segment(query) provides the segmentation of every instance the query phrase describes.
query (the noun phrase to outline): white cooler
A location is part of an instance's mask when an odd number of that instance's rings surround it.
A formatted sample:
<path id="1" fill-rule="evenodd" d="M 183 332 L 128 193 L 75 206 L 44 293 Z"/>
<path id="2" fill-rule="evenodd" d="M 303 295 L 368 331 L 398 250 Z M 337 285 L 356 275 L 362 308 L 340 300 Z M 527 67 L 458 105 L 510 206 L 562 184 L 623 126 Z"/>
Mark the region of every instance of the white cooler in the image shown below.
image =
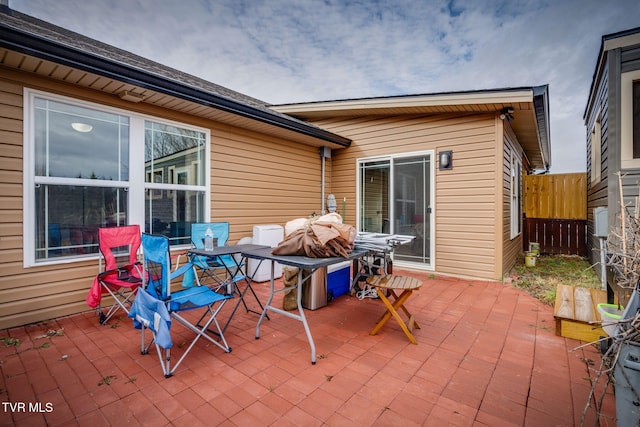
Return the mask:
<path id="1" fill-rule="evenodd" d="M 277 246 L 284 238 L 284 227 L 274 224 L 268 225 L 255 225 L 253 228 L 253 236 L 252 243 L 258 245 L 263 245 L 273 247 Z M 260 265 L 260 260 L 252 259 L 248 259 L 248 273 L 254 282 L 264 282 L 271 279 L 271 261 L 265 260 Z M 277 262 L 274 267 L 274 279 L 282 277 L 282 266 Z"/>

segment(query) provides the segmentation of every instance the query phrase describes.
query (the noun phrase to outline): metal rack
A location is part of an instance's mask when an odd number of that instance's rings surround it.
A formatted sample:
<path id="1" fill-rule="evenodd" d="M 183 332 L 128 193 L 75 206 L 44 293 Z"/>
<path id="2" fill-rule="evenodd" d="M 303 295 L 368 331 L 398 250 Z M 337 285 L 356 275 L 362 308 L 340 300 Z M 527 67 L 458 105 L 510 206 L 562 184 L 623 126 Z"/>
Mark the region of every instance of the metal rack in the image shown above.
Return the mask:
<path id="1" fill-rule="evenodd" d="M 409 243 L 415 240 L 415 236 L 407 235 L 361 232 L 357 234 L 355 241 L 355 247 L 359 249 L 367 249 L 367 255 L 353 260 L 352 280 L 351 285 L 352 290 L 359 291 L 360 287 L 357 283 L 365 281 L 370 276 L 391 274 L 392 270 L 392 262 L 391 255 L 395 247 Z"/>

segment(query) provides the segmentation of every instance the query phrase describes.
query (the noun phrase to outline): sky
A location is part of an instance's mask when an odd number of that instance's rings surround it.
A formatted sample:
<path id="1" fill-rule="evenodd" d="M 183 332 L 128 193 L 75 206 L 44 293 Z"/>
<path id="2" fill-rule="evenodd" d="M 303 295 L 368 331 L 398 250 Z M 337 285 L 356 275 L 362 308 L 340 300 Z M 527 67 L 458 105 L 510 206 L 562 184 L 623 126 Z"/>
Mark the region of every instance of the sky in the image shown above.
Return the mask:
<path id="1" fill-rule="evenodd" d="M 87 0 L 8 0 L 11 8 L 272 104 L 294 103 L 346 99 L 535 86 L 549 84 L 552 174 L 586 171 L 585 128 L 583 116 L 603 35 L 640 27 L 640 1 L 636 0 L 494 0 Z"/>

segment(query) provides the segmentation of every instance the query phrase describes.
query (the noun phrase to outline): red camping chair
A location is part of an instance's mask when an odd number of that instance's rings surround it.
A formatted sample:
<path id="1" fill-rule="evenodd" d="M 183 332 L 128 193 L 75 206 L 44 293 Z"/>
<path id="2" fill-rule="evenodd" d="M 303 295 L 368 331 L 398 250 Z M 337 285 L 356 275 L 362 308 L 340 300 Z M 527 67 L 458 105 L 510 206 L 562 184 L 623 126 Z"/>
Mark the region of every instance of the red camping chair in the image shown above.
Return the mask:
<path id="1" fill-rule="evenodd" d="M 86 300 L 87 304 L 93 308 L 97 308 L 101 324 L 105 324 L 119 309 L 123 309 L 128 315 L 129 311 L 127 307 L 131 305 L 134 296 L 138 288 L 142 283 L 142 266 L 137 257 L 141 242 L 140 227 L 136 225 L 104 228 L 98 229 L 99 248 L 102 255 L 100 259 L 100 272 L 95 278 Z M 114 299 L 114 303 L 110 306 L 105 314 L 102 309 L 101 298 L 105 291 Z"/>

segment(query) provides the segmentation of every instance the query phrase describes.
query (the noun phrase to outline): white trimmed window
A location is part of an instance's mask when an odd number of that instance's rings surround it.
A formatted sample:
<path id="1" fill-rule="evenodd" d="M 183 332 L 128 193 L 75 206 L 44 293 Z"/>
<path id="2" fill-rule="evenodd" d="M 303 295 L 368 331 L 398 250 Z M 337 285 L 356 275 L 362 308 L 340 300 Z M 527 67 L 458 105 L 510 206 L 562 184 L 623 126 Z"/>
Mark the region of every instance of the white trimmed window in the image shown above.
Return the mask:
<path id="1" fill-rule="evenodd" d="M 97 231 L 99 227 L 139 224 L 142 231 L 167 235 L 174 245 L 190 243 L 190 223 L 207 220 L 208 216 L 208 158 L 210 135 L 208 130 L 59 96 L 26 89 L 24 115 L 24 266 L 73 261 L 80 258 L 95 257 L 98 251 Z M 183 179 L 174 181 L 173 171 L 184 171 Z"/>
<path id="2" fill-rule="evenodd" d="M 640 168 L 640 70 L 630 72 L 622 73 L 621 78 L 621 107 L 620 111 L 621 121 L 621 169 Z"/>
<path id="3" fill-rule="evenodd" d="M 521 199 L 522 164 L 520 158 L 512 150 L 511 161 L 511 188 L 510 221 L 511 237 L 512 239 L 518 236 L 521 232 L 521 218 L 522 214 Z"/>

